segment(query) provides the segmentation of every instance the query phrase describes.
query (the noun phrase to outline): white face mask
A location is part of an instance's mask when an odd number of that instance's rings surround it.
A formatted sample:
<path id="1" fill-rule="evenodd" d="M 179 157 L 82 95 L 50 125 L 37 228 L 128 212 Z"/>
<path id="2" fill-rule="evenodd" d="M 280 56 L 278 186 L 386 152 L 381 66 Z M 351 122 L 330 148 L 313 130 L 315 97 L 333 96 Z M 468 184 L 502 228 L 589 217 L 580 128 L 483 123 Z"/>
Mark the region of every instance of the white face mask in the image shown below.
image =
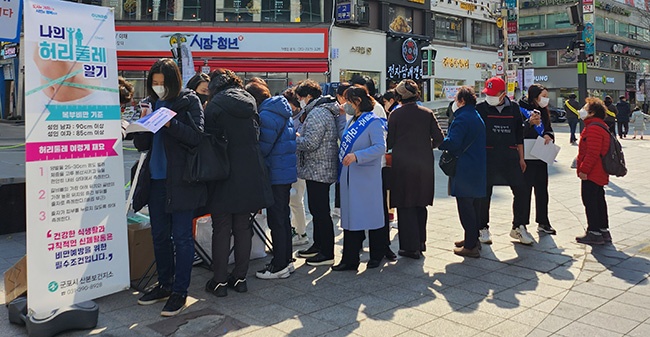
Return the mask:
<path id="1" fill-rule="evenodd" d="M 578 111 L 579 113 L 579 114 L 580 119 L 584 119 L 583 120 L 588 116 L 588 112 L 583 108 Z"/>
<path id="2" fill-rule="evenodd" d="M 157 86 L 152 86 L 153 91 L 157 94 L 160 99 L 163 99 L 165 95 L 166 91 L 165 87 L 161 85 L 155 85 Z"/>
<path id="3" fill-rule="evenodd" d="M 544 108 L 548 106 L 550 99 L 547 97 L 540 97 L 539 106 L 542 108 Z"/>
<path id="4" fill-rule="evenodd" d="M 458 102 L 454 101 L 451 108 L 452 110 L 452 112 L 456 112 L 459 108 L 457 103 Z"/>
<path id="5" fill-rule="evenodd" d="M 306 98 L 305 100 L 300 100 L 299 102 L 301 110 L 302 109 L 304 109 L 307 104 Z"/>
<path id="6" fill-rule="evenodd" d="M 501 100 L 500 101 L 500 96 L 486 96 L 486 98 L 485 100 L 489 105 L 494 106 L 498 106 Z"/>

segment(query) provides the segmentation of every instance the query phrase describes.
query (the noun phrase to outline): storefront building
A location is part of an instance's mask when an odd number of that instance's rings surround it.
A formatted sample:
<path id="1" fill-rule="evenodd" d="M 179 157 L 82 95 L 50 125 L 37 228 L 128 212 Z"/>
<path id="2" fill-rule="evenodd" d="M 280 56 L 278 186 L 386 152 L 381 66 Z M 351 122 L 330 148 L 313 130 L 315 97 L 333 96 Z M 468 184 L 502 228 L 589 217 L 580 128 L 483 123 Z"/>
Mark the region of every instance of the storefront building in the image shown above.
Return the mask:
<path id="1" fill-rule="evenodd" d="M 327 82 L 328 62 L 328 30 L 324 28 L 278 28 L 175 26 L 116 26 L 118 69 L 124 77 L 135 83 L 136 89 L 135 97 L 144 97 L 146 72 L 157 59 L 163 57 L 172 57 L 171 49 L 175 48 L 177 41 L 191 52 L 194 69 L 207 73 L 217 68 L 231 69 L 243 78 L 260 77 L 266 80 L 272 93 L 279 93 L 299 80 L 310 78 L 320 82 Z"/>
<path id="2" fill-rule="evenodd" d="M 480 97 L 486 79 L 496 75 L 497 50 L 500 40 L 495 20 L 488 16 L 490 8 L 488 2 L 452 2 L 436 0 L 432 2 L 432 45 L 437 49 L 437 55 L 435 61 L 435 72 L 432 79 L 431 92 L 431 99 L 441 103 L 431 106 L 437 108 L 444 107 L 452 100 L 458 88 L 465 85 L 474 87 L 476 93 Z"/>
<path id="3" fill-rule="evenodd" d="M 331 82 L 345 82 L 350 80 L 354 75 L 358 75 L 370 77 L 374 81 L 378 93 L 383 93 L 386 89 L 386 73 L 384 70 L 386 63 L 386 35 L 384 32 L 360 29 L 354 29 L 342 27 L 333 27 L 331 34 L 332 47 L 331 54 Z"/>
<path id="4" fill-rule="evenodd" d="M 16 118 L 17 108 L 16 106 L 19 81 L 17 81 L 19 68 L 17 54 L 18 56 L 18 45 L 15 43 L 7 43 L 3 42 L 0 46 L 0 119 L 12 119 Z"/>
<path id="5" fill-rule="evenodd" d="M 650 78 L 650 51 L 647 47 L 650 42 L 650 27 L 645 23 L 650 17 L 645 8 L 638 11 L 635 7 L 611 0 L 595 1 L 594 25 L 595 43 L 593 62 L 588 63 L 587 72 L 587 87 L 589 95 L 602 98 L 608 94 L 616 101 L 620 95 L 625 95 L 631 102 L 647 100 L 643 90 L 639 90 L 639 84 L 646 77 Z M 560 106 L 570 93 L 578 93 L 577 66 L 578 50 L 570 48 L 575 40 L 576 28 L 570 24 L 566 7 L 576 2 L 569 0 L 541 1 L 520 1 L 519 23 L 520 37 L 520 49 L 529 51 L 532 59 L 536 82 L 544 85 L 548 88 L 551 102 Z M 643 1 L 637 5 L 643 6 Z"/>

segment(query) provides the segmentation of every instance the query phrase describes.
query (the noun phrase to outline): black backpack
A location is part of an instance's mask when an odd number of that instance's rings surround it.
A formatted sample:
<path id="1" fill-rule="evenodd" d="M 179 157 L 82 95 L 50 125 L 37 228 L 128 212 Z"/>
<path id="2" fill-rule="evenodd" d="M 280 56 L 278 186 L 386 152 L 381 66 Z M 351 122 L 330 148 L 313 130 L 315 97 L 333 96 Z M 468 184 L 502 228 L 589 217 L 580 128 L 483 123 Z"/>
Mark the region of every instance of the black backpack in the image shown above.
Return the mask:
<path id="1" fill-rule="evenodd" d="M 609 135 L 610 140 L 609 148 L 606 154 L 602 157 L 602 161 L 605 172 L 609 174 L 614 176 L 621 177 L 625 176 L 627 172 L 624 156 L 620 142 L 617 140 L 616 136 L 611 133 L 608 128 L 603 125 L 599 123 L 592 123 L 606 130 Z"/>

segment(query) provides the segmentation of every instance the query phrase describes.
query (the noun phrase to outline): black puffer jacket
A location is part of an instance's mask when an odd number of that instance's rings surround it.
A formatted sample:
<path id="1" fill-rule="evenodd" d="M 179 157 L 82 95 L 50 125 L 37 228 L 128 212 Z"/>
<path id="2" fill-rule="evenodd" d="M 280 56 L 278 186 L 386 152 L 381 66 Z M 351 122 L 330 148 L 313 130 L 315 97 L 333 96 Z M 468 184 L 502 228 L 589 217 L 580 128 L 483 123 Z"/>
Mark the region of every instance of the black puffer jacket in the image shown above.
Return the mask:
<path id="1" fill-rule="evenodd" d="M 208 102 L 205 112 L 205 129 L 207 133 L 218 134 L 224 132 L 228 140 L 228 154 L 230 162 L 230 175 L 226 180 L 215 182 L 208 185 L 209 200 L 206 206 L 208 212 L 213 214 L 254 212 L 273 204 L 273 197 L 269 178 L 259 146 L 259 116 L 257 112 L 255 99 L 247 92 L 240 88 L 228 88 L 218 93 Z"/>
<path id="2" fill-rule="evenodd" d="M 182 178 L 187 161 L 187 152 L 186 148 L 198 145 L 201 139 L 200 133 L 192 127 L 187 112 L 191 115 L 194 122 L 199 129 L 203 129 L 204 117 L 199 98 L 190 90 L 184 88 L 176 99 L 171 100 L 171 109 L 178 114 L 170 121 L 170 126 L 161 129 L 167 162 L 167 176 L 166 183 L 167 195 L 165 208 L 168 213 L 178 211 L 193 210 L 203 206 L 207 199 L 207 187 L 203 184 L 186 183 Z M 134 193 L 133 204 L 133 209 L 137 211 L 148 204 L 150 187 L 149 155 L 143 164 Z M 133 139 L 135 147 L 140 151 L 147 151 L 151 149 L 153 138 L 153 133 L 136 133 Z"/>

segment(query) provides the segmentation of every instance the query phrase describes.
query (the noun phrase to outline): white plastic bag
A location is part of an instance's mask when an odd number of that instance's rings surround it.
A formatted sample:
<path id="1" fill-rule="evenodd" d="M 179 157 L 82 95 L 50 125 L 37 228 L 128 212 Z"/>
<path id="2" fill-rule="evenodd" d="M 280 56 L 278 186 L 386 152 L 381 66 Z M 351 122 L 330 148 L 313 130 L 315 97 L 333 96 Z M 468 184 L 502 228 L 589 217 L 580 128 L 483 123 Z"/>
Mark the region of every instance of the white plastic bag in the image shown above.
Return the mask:
<path id="1" fill-rule="evenodd" d="M 212 257 L 212 220 L 210 215 L 206 215 L 195 219 L 195 227 L 194 232 L 196 241 L 203 249 L 210 258 Z M 250 259 L 252 260 L 262 258 L 267 256 L 265 249 L 265 245 L 258 235 L 253 232 L 252 243 Z M 266 217 L 261 214 L 257 214 L 255 218 L 261 229 L 267 234 L 267 228 Z M 228 264 L 234 264 L 234 253 L 230 253 Z M 234 237 L 231 236 L 230 243 L 231 250 L 234 242 Z"/>

